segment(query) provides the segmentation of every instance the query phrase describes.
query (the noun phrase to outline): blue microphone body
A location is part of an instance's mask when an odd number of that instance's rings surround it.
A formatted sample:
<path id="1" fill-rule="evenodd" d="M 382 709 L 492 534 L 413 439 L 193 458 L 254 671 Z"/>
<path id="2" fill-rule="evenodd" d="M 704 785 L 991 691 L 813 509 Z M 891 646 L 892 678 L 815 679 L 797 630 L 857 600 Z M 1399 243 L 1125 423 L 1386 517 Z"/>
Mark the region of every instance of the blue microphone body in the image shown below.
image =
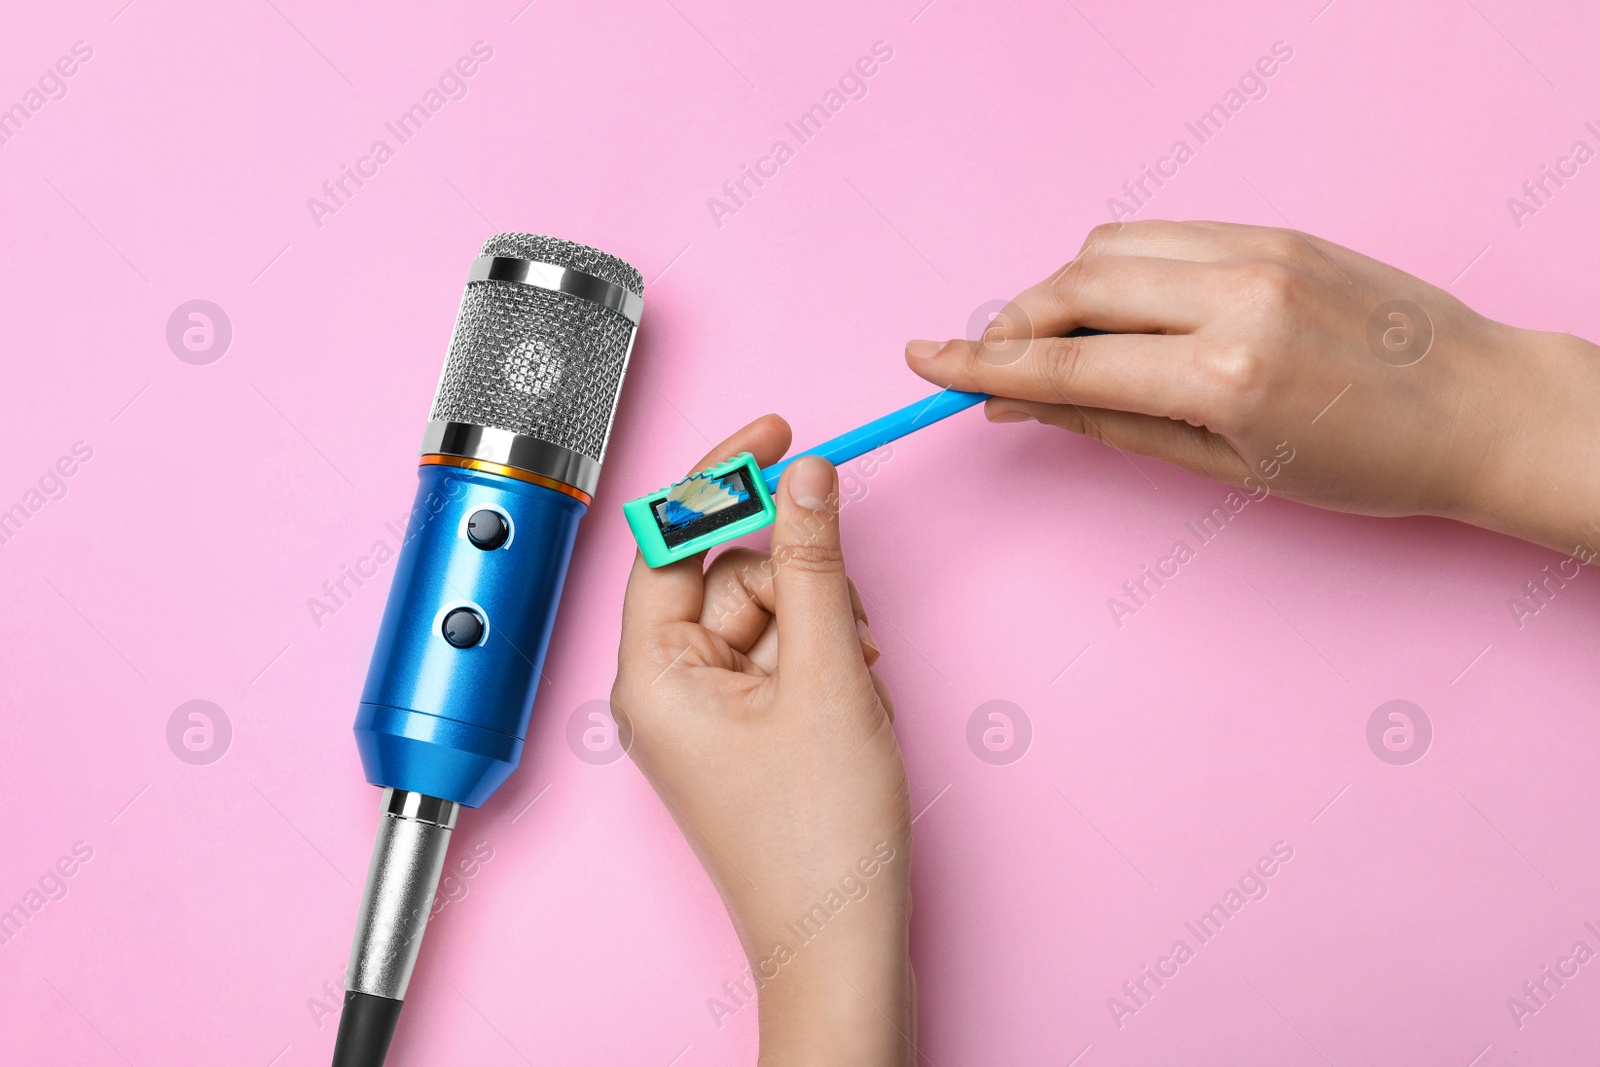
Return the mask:
<path id="1" fill-rule="evenodd" d="M 642 308 L 643 282 L 636 268 L 597 249 L 554 238 L 508 232 L 489 238 L 472 264 L 423 441 L 416 502 L 409 519 L 353 729 L 365 777 L 383 790 L 378 827 L 353 938 L 332 1067 L 381 1067 L 393 1038 L 461 808 L 481 807 L 518 767 L 579 525 L 593 497 Z"/>
<path id="2" fill-rule="evenodd" d="M 357 745 L 369 783 L 480 807 L 516 768 L 522 751 L 579 522 L 588 507 L 570 494 L 502 475 L 437 464 L 424 464 L 355 724 Z M 480 641 L 461 649 L 440 638 L 445 614 L 458 608 L 476 612 L 485 623 Z M 503 545 L 481 549 L 469 537 L 469 520 L 488 510 L 508 527 Z"/>

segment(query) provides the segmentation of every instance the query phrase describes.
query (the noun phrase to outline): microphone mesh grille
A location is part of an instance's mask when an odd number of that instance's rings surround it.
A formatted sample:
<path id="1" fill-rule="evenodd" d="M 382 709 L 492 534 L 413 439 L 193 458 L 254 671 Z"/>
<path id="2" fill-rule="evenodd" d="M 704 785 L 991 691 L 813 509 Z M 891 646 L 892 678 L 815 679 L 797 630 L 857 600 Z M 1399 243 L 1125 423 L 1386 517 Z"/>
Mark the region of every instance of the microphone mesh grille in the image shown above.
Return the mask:
<path id="1" fill-rule="evenodd" d="M 635 326 L 625 316 L 578 297 L 509 282 L 480 281 L 467 284 L 430 419 L 491 427 L 537 438 L 602 462 Z M 483 244 L 483 254 L 511 256 L 573 268 L 622 286 L 642 297 L 643 284 L 638 271 L 623 261 L 598 250 L 555 238 L 513 233 L 496 235 Z"/>

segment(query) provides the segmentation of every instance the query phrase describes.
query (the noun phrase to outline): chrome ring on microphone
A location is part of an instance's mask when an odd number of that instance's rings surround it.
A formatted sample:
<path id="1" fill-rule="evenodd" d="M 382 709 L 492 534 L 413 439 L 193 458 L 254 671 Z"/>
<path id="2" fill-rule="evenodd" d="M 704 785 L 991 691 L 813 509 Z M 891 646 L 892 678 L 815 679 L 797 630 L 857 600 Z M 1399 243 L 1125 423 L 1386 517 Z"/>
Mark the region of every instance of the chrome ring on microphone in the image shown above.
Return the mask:
<path id="1" fill-rule="evenodd" d="M 469 271 L 468 283 L 490 281 L 519 284 L 568 294 L 617 312 L 636 326 L 641 322 L 643 299 L 619 285 L 569 267 L 502 256 L 484 255 L 476 258 Z"/>
<path id="2" fill-rule="evenodd" d="M 384 790 L 381 803 L 382 815 L 410 819 L 452 831 L 455 827 L 460 808 L 457 802 L 390 787 Z"/>
<path id="3" fill-rule="evenodd" d="M 522 471 L 571 487 L 591 498 L 597 486 L 602 466 L 591 458 L 561 446 L 533 437 L 491 427 L 458 422 L 429 421 L 420 453 L 425 457 L 442 456 L 481 461 Z"/>

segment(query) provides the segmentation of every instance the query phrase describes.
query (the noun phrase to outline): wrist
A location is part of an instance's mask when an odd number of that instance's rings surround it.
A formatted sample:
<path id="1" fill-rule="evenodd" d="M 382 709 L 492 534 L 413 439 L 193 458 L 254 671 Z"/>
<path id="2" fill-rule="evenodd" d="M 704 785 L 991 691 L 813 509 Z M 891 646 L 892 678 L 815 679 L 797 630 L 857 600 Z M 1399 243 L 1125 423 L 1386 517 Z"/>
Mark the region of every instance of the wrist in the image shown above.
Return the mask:
<path id="1" fill-rule="evenodd" d="M 915 1053 L 914 989 L 909 954 L 910 896 L 906 847 L 895 849 L 883 844 L 838 881 L 804 891 L 778 892 L 768 889 L 750 909 L 733 907 L 759 1003 L 761 1064 L 766 1067 L 819 1063 L 850 1065 L 913 1064 Z"/>
<path id="2" fill-rule="evenodd" d="M 1586 444 L 1595 411 L 1600 405 L 1600 347 L 1568 335 L 1516 329 L 1495 324 L 1491 367 L 1481 380 L 1489 387 L 1467 385 L 1469 417 L 1489 422 L 1493 443 L 1483 471 L 1456 518 L 1578 557 L 1600 553 L 1600 456 Z"/>
<path id="3" fill-rule="evenodd" d="M 833 931 L 798 947 L 781 967 L 768 966 L 759 992 L 760 1064 L 765 1067 L 826 1063 L 850 1067 L 912 1066 L 916 1060 L 915 997 L 907 925 L 831 938 Z M 836 943 L 823 944 L 823 936 Z"/>

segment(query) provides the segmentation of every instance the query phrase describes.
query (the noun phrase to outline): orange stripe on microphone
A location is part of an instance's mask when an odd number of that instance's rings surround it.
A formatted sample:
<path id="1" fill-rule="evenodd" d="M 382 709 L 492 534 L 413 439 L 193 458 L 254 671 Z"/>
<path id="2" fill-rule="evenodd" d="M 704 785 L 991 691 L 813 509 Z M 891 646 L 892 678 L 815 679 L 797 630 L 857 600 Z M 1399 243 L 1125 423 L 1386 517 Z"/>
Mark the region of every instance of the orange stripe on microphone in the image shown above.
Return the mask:
<path id="1" fill-rule="evenodd" d="M 442 465 L 500 475 L 554 490 L 579 500 L 587 506 L 592 504 L 592 497 L 587 493 L 552 478 L 505 465 L 477 459 L 437 454 L 421 456 L 420 465 Z"/>

